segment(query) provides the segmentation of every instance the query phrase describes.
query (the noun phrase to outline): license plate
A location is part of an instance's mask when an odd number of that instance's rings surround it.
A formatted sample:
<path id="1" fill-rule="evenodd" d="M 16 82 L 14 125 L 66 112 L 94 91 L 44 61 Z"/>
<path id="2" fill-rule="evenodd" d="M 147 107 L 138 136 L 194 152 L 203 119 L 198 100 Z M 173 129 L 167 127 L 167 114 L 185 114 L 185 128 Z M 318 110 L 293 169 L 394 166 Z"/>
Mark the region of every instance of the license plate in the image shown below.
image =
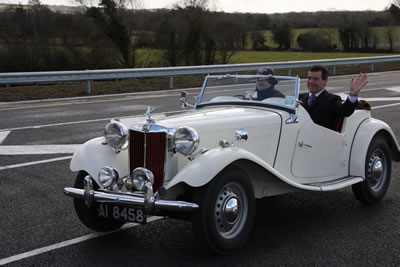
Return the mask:
<path id="1" fill-rule="evenodd" d="M 145 224 L 146 222 L 147 217 L 144 211 L 144 209 L 138 208 L 133 208 L 114 205 L 110 204 L 100 203 L 99 204 L 97 208 L 98 213 L 96 214 L 100 217 L 103 217 L 112 219 Z"/>

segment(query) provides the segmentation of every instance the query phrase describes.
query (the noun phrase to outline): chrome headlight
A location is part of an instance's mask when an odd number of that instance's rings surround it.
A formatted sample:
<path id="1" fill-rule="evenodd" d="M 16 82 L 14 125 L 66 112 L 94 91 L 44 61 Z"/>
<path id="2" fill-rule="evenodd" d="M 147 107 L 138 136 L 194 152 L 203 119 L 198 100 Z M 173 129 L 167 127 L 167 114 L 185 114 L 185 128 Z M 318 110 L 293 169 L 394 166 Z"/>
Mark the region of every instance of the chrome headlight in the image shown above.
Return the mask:
<path id="1" fill-rule="evenodd" d="M 100 170 L 98 176 L 100 184 L 107 188 L 111 187 L 118 179 L 118 172 L 114 169 L 110 167 L 106 166 Z"/>
<path id="2" fill-rule="evenodd" d="M 194 128 L 188 127 L 184 126 L 186 127 L 179 127 L 175 132 L 173 138 L 174 145 L 177 151 L 185 155 L 189 155 L 193 153 L 198 147 L 199 143 L 199 138 L 198 134 Z"/>
<path id="3" fill-rule="evenodd" d="M 123 124 L 116 120 L 112 120 L 106 125 L 104 133 L 105 135 L 106 141 L 109 145 L 115 149 L 119 150 L 123 150 L 127 148 L 128 146 L 128 131 L 127 127 Z"/>

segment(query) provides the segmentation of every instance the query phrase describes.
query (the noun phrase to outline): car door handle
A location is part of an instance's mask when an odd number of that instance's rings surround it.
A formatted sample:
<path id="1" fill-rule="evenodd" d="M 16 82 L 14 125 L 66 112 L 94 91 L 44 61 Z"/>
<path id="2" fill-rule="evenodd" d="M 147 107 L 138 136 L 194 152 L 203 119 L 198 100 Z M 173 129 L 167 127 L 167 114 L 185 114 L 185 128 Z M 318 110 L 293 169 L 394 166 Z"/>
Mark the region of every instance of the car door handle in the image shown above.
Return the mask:
<path id="1" fill-rule="evenodd" d="M 308 144 L 303 142 L 304 141 L 301 141 L 298 143 L 300 147 L 306 146 L 307 147 L 312 148 L 312 146 Z"/>

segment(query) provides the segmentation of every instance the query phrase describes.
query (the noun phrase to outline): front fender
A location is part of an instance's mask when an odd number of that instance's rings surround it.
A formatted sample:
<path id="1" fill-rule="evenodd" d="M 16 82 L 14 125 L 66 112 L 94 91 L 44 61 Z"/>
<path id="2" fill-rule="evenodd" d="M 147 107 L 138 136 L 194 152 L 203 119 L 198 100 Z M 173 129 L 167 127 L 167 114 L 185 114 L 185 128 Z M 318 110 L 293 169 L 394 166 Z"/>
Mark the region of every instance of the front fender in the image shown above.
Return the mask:
<path id="1" fill-rule="evenodd" d="M 86 171 L 89 175 L 93 177 L 98 184 L 98 171 L 105 166 L 109 166 L 117 170 L 118 174 L 122 177 L 129 174 L 128 151 L 126 150 L 119 152 L 121 153 L 116 154 L 114 149 L 107 145 L 103 145 L 104 137 L 98 137 L 90 140 L 83 144 L 74 154 L 71 161 L 70 166 L 71 171 Z"/>
<path id="2" fill-rule="evenodd" d="M 392 159 L 399 161 L 400 154 L 400 150 L 399 145 L 395 136 L 393 132 L 389 126 L 385 122 L 372 118 L 370 118 L 363 121 L 360 125 L 354 137 L 350 157 L 350 169 L 349 171 L 350 175 L 355 176 L 365 177 L 365 162 L 369 145 L 374 137 L 378 134 L 382 134 L 388 142 L 392 155 Z"/>
<path id="3" fill-rule="evenodd" d="M 227 148 L 218 147 L 197 156 L 192 162 L 188 164 L 166 185 L 166 189 L 171 188 L 179 183 L 183 182 L 192 187 L 200 187 L 211 181 L 216 175 L 233 162 L 244 159 L 255 163 L 262 167 L 275 176 L 284 182 L 294 187 L 307 190 L 321 191 L 320 187 L 304 185 L 296 183 L 288 179 L 259 157 L 243 149 L 235 147 L 225 147 Z"/>

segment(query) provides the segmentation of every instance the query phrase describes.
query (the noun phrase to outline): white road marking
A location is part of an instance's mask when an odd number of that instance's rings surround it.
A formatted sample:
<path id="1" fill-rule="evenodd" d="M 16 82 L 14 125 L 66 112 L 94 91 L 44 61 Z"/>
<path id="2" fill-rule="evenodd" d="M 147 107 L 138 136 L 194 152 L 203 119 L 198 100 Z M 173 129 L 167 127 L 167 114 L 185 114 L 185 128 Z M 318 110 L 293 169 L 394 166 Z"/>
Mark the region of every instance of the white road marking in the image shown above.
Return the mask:
<path id="1" fill-rule="evenodd" d="M 0 155 L 27 155 L 48 154 L 73 154 L 82 144 L 68 144 L 66 145 L 8 145 L 0 146 Z"/>
<path id="2" fill-rule="evenodd" d="M 400 97 L 372 97 L 368 98 L 358 97 L 359 100 L 363 100 L 372 102 L 391 101 L 400 101 Z M 339 93 L 337 93 L 335 94 L 339 96 L 343 99 L 341 100 L 346 100 L 349 94 L 341 92 Z"/>
<path id="3" fill-rule="evenodd" d="M 359 97 L 359 100 L 364 100 L 373 102 L 388 101 L 400 101 L 400 97 L 375 97 L 367 98 Z"/>
<path id="4" fill-rule="evenodd" d="M 376 109 L 390 107 L 396 106 L 400 105 L 400 103 L 392 103 L 394 104 L 390 104 L 378 106 L 372 107 L 372 109 Z"/>
<path id="5" fill-rule="evenodd" d="M 101 121 L 110 121 L 111 119 L 115 119 L 115 117 L 113 118 L 105 118 L 89 120 L 76 121 L 60 123 L 49 124 L 18 127 L 12 128 L 0 129 L 0 132 L 5 131 L 21 130 L 32 129 L 37 129 L 49 127 L 60 126 L 78 124 L 85 123 L 89 123 Z M 165 114 L 167 114 L 179 112 L 180 111 L 169 111 L 171 112 L 156 113 L 152 114 L 152 118 L 155 119 L 165 117 L 164 113 Z M 131 116 L 119 117 L 122 122 L 122 120 L 133 119 L 137 119 L 137 120 L 141 119 L 144 121 L 145 117 L 142 115 L 138 115 L 134 116 Z"/>
<path id="6" fill-rule="evenodd" d="M 0 134 L 0 145 L 2 143 L 11 131 L 1 131 Z"/>
<path id="7" fill-rule="evenodd" d="M 399 93 L 400 93 L 400 87 L 398 86 L 394 87 L 388 87 L 384 89 L 392 91 Z"/>
<path id="8" fill-rule="evenodd" d="M 65 156 L 67 157 L 62 157 L 49 159 L 45 160 L 36 161 L 24 163 L 11 165 L 3 166 L 0 167 L 0 171 L 3 170 L 15 168 L 24 167 L 34 165 L 51 162 L 65 160 L 70 159 L 73 157 L 71 156 Z"/>
<path id="9" fill-rule="evenodd" d="M 58 243 L 48 246 L 40 248 L 27 252 L 12 256 L 6 258 L 0 259 L 0 265 L 3 265 L 18 261 L 30 257 L 35 256 L 51 251 L 76 244 L 92 239 L 104 236 L 140 225 L 136 223 L 130 223 L 126 224 L 120 229 L 108 232 L 97 233 L 93 233 L 88 235 L 76 238 Z M 155 216 L 148 218 L 148 222 L 156 221 L 163 217 L 157 217 Z"/>
<path id="10" fill-rule="evenodd" d="M 111 118 L 105 118 L 101 119 L 97 119 L 89 120 L 78 121 L 59 123 L 50 124 L 40 125 L 28 126 L 22 127 L 18 127 L 6 129 L 1 129 L 0 131 L 4 131 L 7 130 L 11 131 L 16 130 L 35 129 L 43 128 L 47 127 L 60 126 L 67 125 L 84 123 L 88 123 L 100 121 L 104 121 L 111 120 Z"/>

